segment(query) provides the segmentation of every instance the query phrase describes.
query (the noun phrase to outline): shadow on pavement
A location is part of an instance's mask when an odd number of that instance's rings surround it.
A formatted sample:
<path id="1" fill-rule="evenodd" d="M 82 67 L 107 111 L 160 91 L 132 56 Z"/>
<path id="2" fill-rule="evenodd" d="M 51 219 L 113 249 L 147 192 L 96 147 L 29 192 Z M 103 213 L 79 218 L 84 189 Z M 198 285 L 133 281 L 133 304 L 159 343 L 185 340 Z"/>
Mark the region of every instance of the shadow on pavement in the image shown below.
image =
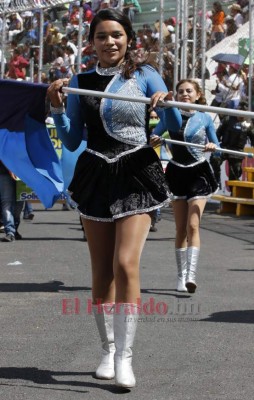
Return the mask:
<path id="1" fill-rule="evenodd" d="M 177 298 L 188 298 L 193 297 L 187 292 L 182 292 L 182 294 L 177 293 L 175 289 L 162 289 L 158 288 L 144 289 L 145 288 L 141 289 L 141 293 L 152 294 L 167 296 L 171 296 Z M 172 293 L 166 293 L 168 292 L 174 292 Z"/>
<path id="2" fill-rule="evenodd" d="M 67 238 L 61 237 L 48 237 L 50 236 L 44 237 L 22 237 L 22 242 L 26 241 L 33 242 L 51 241 L 75 241 L 75 242 L 79 241 L 86 242 L 83 237 L 83 234 L 82 237 L 78 238 L 73 237 L 75 238 L 65 237 Z"/>
<path id="3" fill-rule="evenodd" d="M 165 238 L 167 237 L 163 238 L 156 238 L 148 236 L 146 240 L 149 241 L 173 241 L 176 239 L 174 238 Z"/>
<path id="4" fill-rule="evenodd" d="M 91 289 L 92 288 L 83 286 L 77 287 L 64 286 L 64 283 L 60 281 L 50 281 L 52 282 L 38 283 L 0 283 L 0 292 L 50 292 L 73 291 L 91 291 Z"/>
<path id="5" fill-rule="evenodd" d="M 118 388 L 114 385 L 114 381 L 108 384 L 105 383 L 101 384 L 96 380 L 98 382 L 86 382 L 79 380 L 78 381 L 72 380 L 71 377 L 81 377 L 90 376 L 94 377 L 94 372 L 81 372 L 57 371 L 43 370 L 33 367 L 28 367 L 24 368 L 20 367 L 2 367 L 0 370 L 0 380 L 4 379 L 9 380 L 19 380 L 28 381 L 32 382 L 36 384 L 55 385 L 63 385 L 68 386 L 97 388 L 114 393 L 126 393 L 130 391 L 128 390 Z M 62 378 L 67 376 L 67 377 L 71 378 L 67 380 L 62 380 Z M 45 387 L 46 390 L 51 388 Z M 59 376 L 59 380 L 55 378 Z M 51 390 L 55 390 L 52 387 Z"/>
<path id="6" fill-rule="evenodd" d="M 254 269 L 228 269 L 228 271 L 245 272 L 254 272 Z"/>
<path id="7" fill-rule="evenodd" d="M 254 322 L 254 310 L 236 310 L 232 311 L 228 311 L 218 312 L 211 314 L 208 318 L 202 319 L 199 320 L 201 321 L 215 322 L 234 323 L 244 323 L 253 324 Z"/>
<path id="8" fill-rule="evenodd" d="M 70 226 L 73 225 L 79 227 L 80 227 L 79 221 L 77 222 L 72 223 L 70 222 L 59 222 L 51 221 L 53 222 L 48 221 L 44 222 L 40 221 L 39 222 L 35 221 L 37 222 L 33 222 L 33 225 L 55 225 L 53 226 L 57 225 L 62 226 L 62 225 L 66 225 Z"/>

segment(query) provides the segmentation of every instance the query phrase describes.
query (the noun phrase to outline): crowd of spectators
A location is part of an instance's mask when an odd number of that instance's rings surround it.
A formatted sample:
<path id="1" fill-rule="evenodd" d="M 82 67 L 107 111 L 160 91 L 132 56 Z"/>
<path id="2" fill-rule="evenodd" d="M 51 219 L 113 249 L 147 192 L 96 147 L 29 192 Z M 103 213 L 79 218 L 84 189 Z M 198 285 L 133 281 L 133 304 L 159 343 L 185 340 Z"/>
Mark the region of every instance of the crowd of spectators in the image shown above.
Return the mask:
<path id="1" fill-rule="evenodd" d="M 118 7 L 118 0 L 84 0 L 82 4 L 82 12 L 80 2 L 70 3 L 67 7 L 53 8 L 44 12 L 43 35 L 43 71 L 41 78 L 43 82 L 50 82 L 61 77 L 70 77 L 79 70 L 86 71 L 94 67 L 97 58 L 88 42 L 89 26 L 93 17 L 99 9 L 109 7 Z M 39 51 L 40 15 L 38 10 L 13 13 L 7 18 L 7 38 L 9 49 L 9 57 L 6 56 L 5 77 L 15 79 L 29 79 L 31 73 L 29 60 L 33 59 L 33 68 L 32 75 L 35 82 L 38 78 Z M 206 13 L 207 46 L 208 49 L 226 37 L 233 34 L 248 18 L 248 1 L 240 0 L 228 7 L 222 6 L 222 2 L 215 1 L 211 10 Z M 160 32 L 159 21 L 155 21 L 153 26 L 146 24 L 136 32 L 136 39 L 133 43 L 133 49 L 137 52 L 137 57 L 141 57 L 149 52 L 149 56 L 156 64 L 160 48 Z M 176 17 L 165 18 L 162 31 L 164 40 L 164 65 L 163 76 L 168 88 L 172 90 L 175 54 L 175 38 Z M 201 60 L 198 56 L 193 66 L 192 47 L 194 17 L 189 15 L 188 24 L 188 38 L 187 75 L 190 75 L 195 68 L 195 78 L 201 78 Z M 142 12 L 138 0 L 124 0 L 122 3 L 124 11 L 135 21 L 135 14 Z M 81 14 L 82 16 L 82 44 L 81 65 L 77 65 L 78 46 Z M 202 15 L 199 11 L 197 21 L 197 53 L 201 47 L 201 21 Z M 210 79 L 209 71 L 206 69 L 205 78 Z M 179 26 L 181 38 L 181 22 Z M 228 14 L 223 10 L 228 9 Z M 0 18 L 0 29 L 2 22 Z"/>

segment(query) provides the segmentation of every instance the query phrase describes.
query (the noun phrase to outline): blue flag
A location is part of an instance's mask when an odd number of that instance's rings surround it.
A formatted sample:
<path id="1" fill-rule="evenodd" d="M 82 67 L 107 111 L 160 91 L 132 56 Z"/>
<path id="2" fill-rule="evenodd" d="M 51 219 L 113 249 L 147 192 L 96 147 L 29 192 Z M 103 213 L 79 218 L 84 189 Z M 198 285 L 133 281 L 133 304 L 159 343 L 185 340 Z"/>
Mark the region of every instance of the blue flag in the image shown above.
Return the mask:
<path id="1" fill-rule="evenodd" d="M 61 164 L 49 136 L 45 123 L 45 102 L 47 85 L 39 84 L 34 84 L 12 80 L 0 80 L 0 158 L 6 167 L 16 175 L 32 189 L 46 208 L 50 208 L 60 196 L 64 188 Z"/>
<path id="2" fill-rule="evenodd" d="M 79 147 L 73 152 L 69 151 L 63 144 L 62 147 L 62 153 L 61 162 L 63 174 L 64 184 L 64 189 L 67 190 L 69 186 L 73 176 L 77 160 L 80 154 L 82 154 L 84 150 L 85 150 L 87 146 L 87 141 L 83 139 Z"/>

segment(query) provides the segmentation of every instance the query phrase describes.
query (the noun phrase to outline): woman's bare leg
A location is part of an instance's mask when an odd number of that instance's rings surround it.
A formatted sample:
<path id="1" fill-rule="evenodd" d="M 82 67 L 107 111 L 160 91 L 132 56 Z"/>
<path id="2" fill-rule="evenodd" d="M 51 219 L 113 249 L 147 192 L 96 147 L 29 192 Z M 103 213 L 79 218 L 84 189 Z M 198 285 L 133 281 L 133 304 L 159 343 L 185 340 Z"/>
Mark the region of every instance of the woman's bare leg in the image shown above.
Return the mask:
<path id="1" fill-rule="evenodd" d="M 113 264 L 115 244 L 115 224 L 113 223 L 94 221 L 82 218 L 82 222 L 85 230 L 90 253 L 92 268 L 92 289 L 93 303 L 101 302 L 102 303 L 108 303 L 115 302 L 115 288 L 113 270 Z"/>
<path id="2" fill-rule="evenodd" d="M 196 280 L 196 275 L 199 256 L 200 250 L 200 223 L 201 219 L 206 203 L 206 199 L 196 199 L 189 202 L 189 207 L 187 229 L 188 242 L 187 259 L 187 266 L 186 283 L 186 287 L 189 293 L 195 293 L 197 287 Z"/>
<path id="3" fill-rule="evenodd" d="M 195 247 L 200 248 L 200 225 L 201 219 L 207 200 L 208 199 L 196 199 L 188 202 L 188 217 L 187 228 L 188 246 L 191 247 L 191 246 Z"/>
<path id="4" fill-rule="evenodd" d="M 140 290 L 139 267 L 141 254 L 151 225 L 151 218 L 149 214 L 139 214 L 123 218 L 116 221 L 115 253 L 114 258 L 114 271 L 116 291 L 116 302 L 131 303 L 137 303 L 137 301 L 140 297 Z"/>
<path id="5" fill-rule="evenodd" d="M 176 229 L 175 248 L 186 248 L 187 246 L 187 231 L 188 209 L 188 204 L 186 200 L 182 200 L 180 199 L 172 202 L 172 204 L 174 215 Z"/>
<path id="6" fill-rule="evenodd" d="M 116 222 L 116 234 L 114 264 L 114 271 L 116 290 L 116 305 L 114 319 L 114 330 L 116 351 L 114 356 L 115 364 L 115 382 L 117 386 L 129 388 L 134 387 L 136 382 L 132 367 L 132 361 L 133 347 L 136 331 L 138 318 L 137 315 L 140 310 L 137 303 L 140 297 L 140 291 L 139 268 L 141 254 L 151 225 L 151 217 L 147 214 L 142 214 L 123 218 Z"/>

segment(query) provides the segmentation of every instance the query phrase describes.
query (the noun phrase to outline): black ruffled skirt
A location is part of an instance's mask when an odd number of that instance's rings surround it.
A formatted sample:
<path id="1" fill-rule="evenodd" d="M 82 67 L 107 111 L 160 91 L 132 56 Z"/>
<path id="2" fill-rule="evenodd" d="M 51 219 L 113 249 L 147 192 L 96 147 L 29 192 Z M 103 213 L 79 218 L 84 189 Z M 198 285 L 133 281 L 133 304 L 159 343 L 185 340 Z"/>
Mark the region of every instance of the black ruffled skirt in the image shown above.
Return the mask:
<path id="1" fill-rule="evenodd" d="M 173 196 L 172 199 L 185 199 L 189 200 L 197 198 L 207 198 L 209 197 L 218 190 L 218 185 L 211 167 L 209 163 L 205 160 L 206 161 L 189 166 L 181 166 L 171 161 L 168 163 L 165 174 L 169 188 Z"/>
<path id="2" fill-rule="evenodd" d="M 69 191 L 73 200 L 78 204 L 78 208 L 82 215 L 88 219 L 108 222 L 125 216 L 150 212 L 165 205 L 169 202 L 170 194 L 161 163 L 156 153 L 151 147 L 147 146 L 112 159 L 106 157 L 99 153 L 89 151 L 88 149 L 81 154 L 77 162 L 73 179 L 69 187 Z"/>

